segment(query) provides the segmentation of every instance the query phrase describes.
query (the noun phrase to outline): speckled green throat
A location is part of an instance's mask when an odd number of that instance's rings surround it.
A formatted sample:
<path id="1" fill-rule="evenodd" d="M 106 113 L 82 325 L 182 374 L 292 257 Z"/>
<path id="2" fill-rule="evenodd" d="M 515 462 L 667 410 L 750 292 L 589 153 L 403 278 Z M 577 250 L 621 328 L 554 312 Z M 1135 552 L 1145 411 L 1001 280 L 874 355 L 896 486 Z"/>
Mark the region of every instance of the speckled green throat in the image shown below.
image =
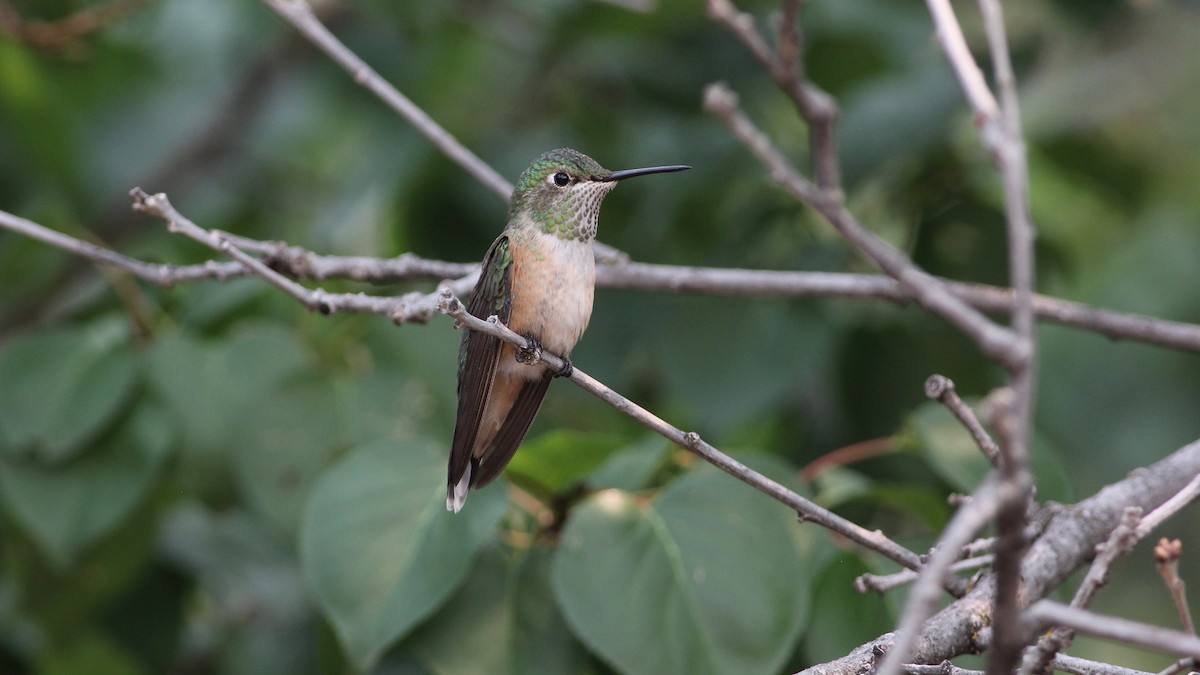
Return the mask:
<path id="1" fill-rule="evenodd" d="M 572 149 L 558 149 L 546 153 L 533 162 L 520 177 L 512 199 L 509 219 L 512 223 L 521 213 L 525 213 L 545 232 L 566 240 L 590 241 L 595 237 L 600 205 L 604 197 L 617 184 L 608 180 L 612 173 L 587 156 Z M 566 176 L 566 182 L 560 185 L 555 180 L 559 173 Z"/>

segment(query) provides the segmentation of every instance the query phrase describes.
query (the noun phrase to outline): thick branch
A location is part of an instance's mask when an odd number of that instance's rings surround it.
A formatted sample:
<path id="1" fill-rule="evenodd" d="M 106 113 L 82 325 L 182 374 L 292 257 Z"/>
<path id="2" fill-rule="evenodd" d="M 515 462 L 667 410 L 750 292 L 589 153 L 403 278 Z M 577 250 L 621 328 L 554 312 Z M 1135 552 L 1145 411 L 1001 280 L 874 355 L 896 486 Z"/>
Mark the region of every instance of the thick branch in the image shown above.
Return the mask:
<path id="1" fill-rule="evenodd" d="M 1126 507 L 1135 506 L 1149 511 L 1168 500 L 1200 472 L 1200 440 L 1178 450 L 1166 458 L 1111 485 L 1055 517 L 1026 555 L 1021 570 L 1025 586 L 1024 598 L 1031 602 L 1044 597 L 1094 554 L 1095 546 L 1105 540 L 1117 525 Z M 946 607 L 927 622 L 918 637 L 913 660 L 920 663 L 938 663 L 962 654 L 979 652 L 984 645 L 978 640 L 989 628 L 996 579 L 990 575 L 981 579 L 968 594 Z M 875 665 L 877 654 L 886 652 L 894 643 L 895 633 L 888 633 L 855 649 L 847 656 L 832 662 L 811 667 L 803 672 L 824 675 L 868 672 Z"/>

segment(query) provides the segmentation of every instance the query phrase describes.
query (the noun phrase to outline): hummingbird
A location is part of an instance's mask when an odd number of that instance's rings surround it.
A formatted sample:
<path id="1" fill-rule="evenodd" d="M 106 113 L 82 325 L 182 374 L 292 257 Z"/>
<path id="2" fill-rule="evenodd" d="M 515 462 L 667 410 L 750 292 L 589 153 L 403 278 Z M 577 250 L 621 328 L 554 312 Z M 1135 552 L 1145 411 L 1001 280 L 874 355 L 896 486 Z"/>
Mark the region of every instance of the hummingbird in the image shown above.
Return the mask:
<path id="1" fill-rule="evenodd" d="M 621 180 L 638 176 L 690 169 L 679 164 L 611 172 L 575 149 L 556 149 L 542 155 L 523 172 L 512 194 L 506 227 L 488 250 L 467 309 L 472 315 L 484 319 L 494 315 L 506 326 L 525 337 L 529 346 L 524 350 L 486 334 L 464 328 L 458 356 L 458 402 L 456 424 L 448 466 L 447 509 L 456 513 L 462 509 L 470 490 L 484 487 L 501 473 L 520 445 L 542 403 L 552 377 L 572 374 L 569 354 L 588 326 L 593 304 L 595 269 L 593 246 L 601 201 Z M 542 349 L 563 357 L 566 367 L 556 371 L 539 362 Z"/>

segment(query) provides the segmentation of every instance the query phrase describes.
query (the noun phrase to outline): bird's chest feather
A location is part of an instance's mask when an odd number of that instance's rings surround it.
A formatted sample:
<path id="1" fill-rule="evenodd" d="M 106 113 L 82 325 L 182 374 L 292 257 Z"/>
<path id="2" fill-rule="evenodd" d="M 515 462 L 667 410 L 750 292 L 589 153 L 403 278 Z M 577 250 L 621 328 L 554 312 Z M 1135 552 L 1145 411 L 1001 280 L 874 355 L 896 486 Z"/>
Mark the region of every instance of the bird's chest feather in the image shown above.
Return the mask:
<path id="1" fill-rule="evenodd" d="M 578 341 L 588 324 L 592 310 L 595 274 L 594 256 L 590 242 L 568 241 L 540 232 L 533 232 L 522 238 L 520 245 L 513 247 L 512 293 L 513 301 L 509 325 L 515 332 L 534 336 L 548 351 L 566 356 Z"/>

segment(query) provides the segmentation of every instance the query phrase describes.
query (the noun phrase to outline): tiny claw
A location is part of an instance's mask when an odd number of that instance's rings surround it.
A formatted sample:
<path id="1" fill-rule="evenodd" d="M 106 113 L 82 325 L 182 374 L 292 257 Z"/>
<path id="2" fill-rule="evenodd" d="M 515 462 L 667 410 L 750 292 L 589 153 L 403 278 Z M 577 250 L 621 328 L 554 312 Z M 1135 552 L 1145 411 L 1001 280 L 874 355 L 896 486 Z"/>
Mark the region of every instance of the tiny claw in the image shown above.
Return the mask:
<path id="1" fill-rule="evenodd" d="M 527 343 L 525 347 L 518 348 L 516 354 L 516 359 L 520 362 L 526 365 L 535 365 L 541 361 L 542 347 L 541 342 L 530 336 L 525 336 Z"/>
<path id="2" fill-rule="evenodd" d="M 562 359 L 564 365 L 554 373 L 555 377 L 570 378 L 574 371 L 574 367 L 570 359 L 564 356 Z"/>

